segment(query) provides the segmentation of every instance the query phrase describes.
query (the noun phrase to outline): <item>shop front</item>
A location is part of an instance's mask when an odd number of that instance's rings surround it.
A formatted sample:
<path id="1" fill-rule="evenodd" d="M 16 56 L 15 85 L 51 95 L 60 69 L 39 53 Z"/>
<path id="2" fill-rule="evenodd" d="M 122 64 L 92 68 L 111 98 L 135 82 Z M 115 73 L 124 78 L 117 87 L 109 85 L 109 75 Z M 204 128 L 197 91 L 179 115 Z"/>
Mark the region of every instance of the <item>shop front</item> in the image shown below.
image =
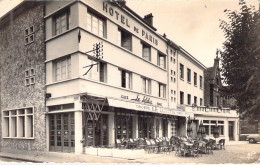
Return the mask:
<path id="1" fill-rule="evenodd" d="M 75 103 L 70 103 L 48 106 L 48 114 L 47 112 L 49 138 L 48 145 L 50 151 L 61 152 L 70 152 L 91 154 L 94 150 L 95 155 L 101 149 L 115 148 L 117 140 L 128 139 L 135 140 L 139 138 L 146 139 L 151 139 L 165 137 L 171 138 L 170 137 L 178 134 L 180 131 L 179 129 L 185 128 L 185 122 L 178 122 L 186 119 L 186 115 L 185 111 L 178 111 L 175 109 L 170 109 L 165 107 L 133 101 L 128 101 L 111 98 L 103 98 L 85 95 L 72 98 Z"/>

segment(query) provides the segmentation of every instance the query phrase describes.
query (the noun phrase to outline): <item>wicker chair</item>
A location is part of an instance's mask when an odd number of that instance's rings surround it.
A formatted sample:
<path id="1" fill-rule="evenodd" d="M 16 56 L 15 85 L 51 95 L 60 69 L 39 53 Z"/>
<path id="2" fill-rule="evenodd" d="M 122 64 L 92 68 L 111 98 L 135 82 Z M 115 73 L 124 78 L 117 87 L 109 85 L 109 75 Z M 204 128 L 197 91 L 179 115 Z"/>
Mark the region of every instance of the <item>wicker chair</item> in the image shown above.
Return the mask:
<path id="1" fill-rule="evenodd" d="M 225 139 L 220 139 L 219 141 L 220 149 L 224 149 L 225 151 Z"/>
<path id="2" fill-rule="evenodd" d="M 209 153 L 213 154 L 213 150 L 212 152 L 213 146 L 213 141 L 209 141 L 206 145 L 206 151 L 209 155 Z"/>

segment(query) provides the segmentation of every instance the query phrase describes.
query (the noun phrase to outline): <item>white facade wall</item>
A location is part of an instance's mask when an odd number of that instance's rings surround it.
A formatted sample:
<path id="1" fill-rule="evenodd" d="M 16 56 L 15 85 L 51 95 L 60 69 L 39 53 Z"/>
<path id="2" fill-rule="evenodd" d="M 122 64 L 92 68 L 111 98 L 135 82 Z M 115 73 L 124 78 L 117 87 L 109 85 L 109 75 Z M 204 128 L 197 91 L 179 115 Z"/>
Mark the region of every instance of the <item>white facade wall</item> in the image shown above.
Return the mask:
<path id="1" fill-rule="evenodd" d="M 189 106 L 191 106 L 194 102 L 194 96 L 198 97 L 197 98 L 197 105 L 200 105 L 200 98 L 202 98 L 203 99 L 203 103 L 202 106 L 204 106 L 204 94 L 203 88 L 204 76 L 204 69 L 196 63 L 187 55 L 185 53 L 179 52 L 178 57 L 178 74 L 177 78 L 178 84 L 178 105 L 180 105 L 180 91 L 184 92 L 184 105 Z M 184 77 L 182 80 L 180 77 L 180 64 L 183 64 L 184 66 Z M 189 83 L 187 79 L 187 69 L 188 67 L 191 71 L 191 82 Z M 198 73 L 197 74 L 197 86 L 194 85 L 194 72 Z M 191 103 L 192 104 L 188 105 L 188 94 L 192 95 L 191 96 Z M 202 76 L 203 80 L 202 84 L 202 88 L 200 88 L 200 76 Z"/>

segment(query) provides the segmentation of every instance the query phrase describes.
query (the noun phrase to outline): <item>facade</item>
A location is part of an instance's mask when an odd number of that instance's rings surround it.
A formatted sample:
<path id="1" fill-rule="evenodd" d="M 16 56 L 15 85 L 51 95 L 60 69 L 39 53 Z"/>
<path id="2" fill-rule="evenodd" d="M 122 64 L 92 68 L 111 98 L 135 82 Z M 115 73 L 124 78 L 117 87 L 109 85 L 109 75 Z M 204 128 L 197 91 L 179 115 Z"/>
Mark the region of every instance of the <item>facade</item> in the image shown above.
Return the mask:
<path id="1" fill-rule="evenodd" d="M 33 150 L 46 151 L 46 139 L 45 118 L 45 84 L 46 74 L 44 60 L 45 62 L 44 29 L 44 5 L 41 3 L 32 3 L 24 2 L 23 6 L 15 8 L 13 13 L 2 17 L 0 23 L 0 52 L 0 71 L 1 83 L 0 81 L 1 103 L 1 148 L 9 147 L 15 150 L 19 149 L 24 150 Z"/>
<path id="2" fill-rule="evenodd" d="M 4 119 L 9 109 L 17 111 L 18 122 L 21 107 L 26 107 L 26 113 L 31 112 L 29 107 L 33 107 L 34 121 L 33 131 L 34 137 L 30 142 L 42 144 L 44 151 L 87 153 L 93 148 L 104 147 L 115 147 L 117 139 L 169 137 L 176 135 L 187 136 L 187 118 L 192 117 L 195 122 L 192 136 L 196 136 L 196 131 L 199 123 L 205 120 L 205 124 L 211 119 L 222 125 L 224 132 L 222 137 L 227 139 L 228 129 L 227 124 L 231 117 L 237 124 L 238 120 L 236 112 L 232 110 L 211 109 L 204 107 L 204 72 L 207 68 L 182 48 L 177 45 L 168 38 L 157 33 L 152 21 L 153 17 L 151 13 L 142 18 L 129 8 L 122 2 L 113 2 L 80 0 L 82 1 L 48 1 L 44 3 L 44 14 L 38 20 L 44 28 L 39 43 L 46 43 L 44 48 L 36 52 L 41 56 L 37 61 L 42 67 L 42 81 L 37 77 L 41 95 L 35 91 L 31 91 L 32 98 L 42 101 L 40 113 L 33 100 L 29 97 L 20 98 L 20 102 L 24 103 L 25 98 L 31 101 L 31 105 L 19 105 L 6 107 L 5 100 L 1 100 L 2 122 L 2 128 L 11 127 L 12 122 Z M 8 77 L 1 67 L 1 98 L 10 94 L 3 80 Z M 38 128 L 44 136 L 41 141 L 37 141 Z M 2 145 L 7 144 L 9 139 L 2 135 Z M 101 45 L 100 52 L 95 50 L 97 42 Z M 20 141 L 15 138 L 11 135 L 10 140 Z M 233 132 L 239 126 L 234 124 Z M 9 120 L 13 120 L 11 110 Z M 19 6 L 26 6 L 26 1 Z M 20 73 L 27 73 L 26 68 Z M 7 58 L 11 52 L 6 52 Z M 16 100 L 13 95 L 9 98 Z M 3 25 L 3 29 L 9 27 Z M 28 53 L 29 57 L 35 57 Z M 99 53 L 100 59 L 96 58 Z M 41 118 L 37 119 L 38 113 Z M 17 58 L 17 63 L 21 62 Z M 6 63 L 5 67 L 10 67 Z M 33 89 L 37 89 L 36 84 Z M 34 148 L 30 149 L 39 150 Z"/>

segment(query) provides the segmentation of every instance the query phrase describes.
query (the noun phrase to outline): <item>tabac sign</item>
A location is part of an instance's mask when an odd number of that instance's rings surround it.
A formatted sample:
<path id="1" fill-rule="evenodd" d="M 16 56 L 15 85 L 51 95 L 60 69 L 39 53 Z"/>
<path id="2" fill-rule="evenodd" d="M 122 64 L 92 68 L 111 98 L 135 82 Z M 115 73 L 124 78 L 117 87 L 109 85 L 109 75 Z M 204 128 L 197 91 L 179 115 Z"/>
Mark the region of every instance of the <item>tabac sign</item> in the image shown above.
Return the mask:
<path id="1" fill-rule="evenodd" d="M 120 24 L 125 25 L 126 25 L 126 27 L 133 31 L 138 35 L 142 37 L 143 39 L 149 43 L 156 44 L 154 45 L 158 46 L 158 39 L 153 35 L 149 32 L 143 28 L 138 27 L 140 26 L 134 25 L 133 26 L 133 22 L 130 22 L 130 18 L 129 18 L 124 14 L 122 14 L 122 12 L 118 10 L 114 7 L 105 2 L 103 2 L 103 11 L 107 13 L 112 17 L 116 19 Z"/>

